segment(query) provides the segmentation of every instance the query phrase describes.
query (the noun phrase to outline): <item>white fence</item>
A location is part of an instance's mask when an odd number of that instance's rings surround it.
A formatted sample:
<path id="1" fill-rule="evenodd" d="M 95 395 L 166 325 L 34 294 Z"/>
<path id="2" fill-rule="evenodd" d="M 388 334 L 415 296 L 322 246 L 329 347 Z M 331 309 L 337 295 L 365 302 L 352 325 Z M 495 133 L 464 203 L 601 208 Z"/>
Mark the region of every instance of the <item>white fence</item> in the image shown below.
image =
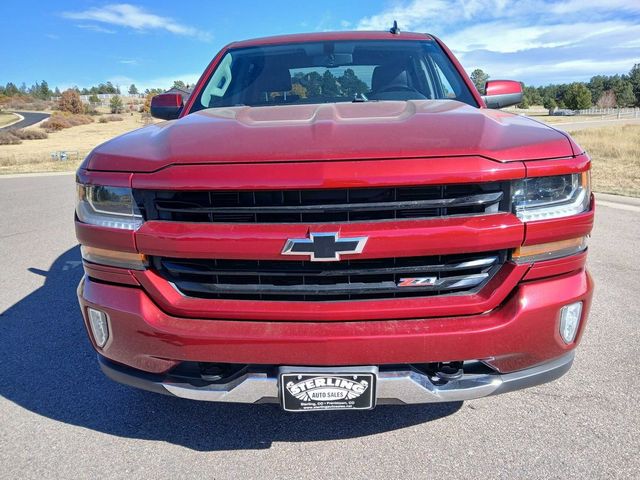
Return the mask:
<path id="1" fill-rule="evenodd" d="M 640 108 L 599 108 L 593 107 L 593 108 L 575 111 L 575 115 L 592 115 L 611 116 L 615 116 L 618 118 L 640 118 Z"/>

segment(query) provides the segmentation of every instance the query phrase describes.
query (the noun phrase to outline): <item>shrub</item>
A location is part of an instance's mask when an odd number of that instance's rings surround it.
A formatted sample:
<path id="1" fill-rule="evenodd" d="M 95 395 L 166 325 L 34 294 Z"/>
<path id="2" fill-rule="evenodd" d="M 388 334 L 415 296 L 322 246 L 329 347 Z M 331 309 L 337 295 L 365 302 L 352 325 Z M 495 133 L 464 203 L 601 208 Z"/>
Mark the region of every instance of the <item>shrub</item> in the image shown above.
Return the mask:
<path id="1" fill-rule="evenodd" d="M 99 123 L 105 123 L 119 121 L 123 121 L 123 117 L 119 115 L 104 115 L 106 116 L 102 116 L 98 119 Z"/>
<path id="2" fill-rule="evenodd" d="M 61 111 L 75 114 L 79 114 L 84 113 L 84 107 L 81 100 L 78 91 L 71 89 L 69 89 L 63 92 L 59 100 L 58 107 Z"/>
<path id="3" fill-rule="evenodd" d="M 43 128 L 47 131 L 58 131 L 66 128 L 70 128 L 71 125 L 65 117 L 61 115 L 54 114 L 47 120 L 42 123 L 41 126 Z"/>
<path id="4" fill-rule="evenodd" d="M 31 140 L 44 139 L 48 138 L 48 135 L 45 131 L 38 129 L 27 130 L 23 129 L 17 129 L 13 130 L 9 130 L 11 134 L 22 140 Z"/>
<path id="5" fill-rule="evenodd" d="M 120 113 L 123 111 L 123 107 L 124 107 L 121 97 L 117 95 L 116 95 L 111 98 L 110 103 L 110 107 L 111 113 L 115 114 Z"/>
<path id="6" fill-rule="evenodd" d="M 56 112 L 48 119 L 40 125 L 47 131 L 57 131 L 75 126 L 92 123 L 93 119 L 89 116 L 85 115 L 71 114 L 65 114 Z"/>
<path id="7" fill-rule="evenodd" d="M 22 140 L 16 136 L 11 133 L 13 132 L 7 131 L 0 131 L 0 145 L 5 145 L 18 144 L 22 143 Z"/>

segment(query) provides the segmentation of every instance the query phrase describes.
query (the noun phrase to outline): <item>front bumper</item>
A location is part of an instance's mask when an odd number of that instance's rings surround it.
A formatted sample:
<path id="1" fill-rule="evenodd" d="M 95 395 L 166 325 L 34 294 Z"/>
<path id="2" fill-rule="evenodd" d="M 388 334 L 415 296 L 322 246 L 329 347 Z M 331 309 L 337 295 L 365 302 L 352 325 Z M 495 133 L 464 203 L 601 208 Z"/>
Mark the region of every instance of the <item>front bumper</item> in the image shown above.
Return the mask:
<path id="1" fill-rule="evenodd" d="M 428 375 L 410 368 L 380 371 L 377 377 L 377 404 L 413 404 L 463 401 L 500 394 L 549 382 L 562 376 L 571 368 L 575 353 L 571 351 L 556 359 L 534 367 L 506 374 L 464 374 L 462 378 L 439 385 L 433 382 Z M 197 386 L 187 382 L 175 382 L 161 375 L 148 374 L 110 362 L 99 355 L 100 366 L 103 372 L 114 381 L 146 390 L 192 400 L 219 402 L 244 403 L 278 403 L 278 378 L 267 371 L 246 373 L 228 382 Z"/>
<path id="2" fill-rule="evenodd" d="M 556 359 L 573 350 L 580 340 L 590 305 L 593 286 L 591 278 L 583 267 L 570 273 L 520 283 L 499 307 L 480 315 L 424 318 L 401 320 L 377 320 L 344 322 L 318 322 L 218 320 L 176 317 L 161 310 L 141 288 L 108 284 L 85 277 L 78 287 L 79 300 L 86 324 L 88 306 L 99 309 L 108 314 L 110 337 L 104 348 L 99 348 L 90 336 L 96 350 L 109 360 L 149 373 L 164 374 L 184 361 L 260 365 L 327 366 L 421 364 L 435 362 L 480 360 L 500 373 L 519 371 Z M 559 336 L 559 311 L 562 306 L 577 301 L 584 301 L 583 316 L 575 341 L 567 346 Z"/>

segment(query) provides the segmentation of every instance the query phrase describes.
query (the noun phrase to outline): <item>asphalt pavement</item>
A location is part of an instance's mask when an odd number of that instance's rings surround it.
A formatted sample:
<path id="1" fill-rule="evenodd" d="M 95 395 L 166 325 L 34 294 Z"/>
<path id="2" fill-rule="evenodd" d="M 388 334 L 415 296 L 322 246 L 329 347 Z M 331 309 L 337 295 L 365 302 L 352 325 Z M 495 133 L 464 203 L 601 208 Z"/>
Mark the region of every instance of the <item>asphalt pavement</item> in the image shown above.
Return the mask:
<path id="1" fill-rule="evenodd" d="M 587 330 L 572 370 L 557 382 L 522 391 L 463 403 L 398 407 L 379 407 L 370 412 L 288 414 L 271 405 L 248 406 L 200 403 L 147 393 L 113 383 L 101 375 L 83 327 L 74 292 L 83 272 L 73 230 L 74 177 L 70 175 L 0 178 L 0 478 L 182 478 L 249 479 L 294 478 L 298 479 L 557 478 L 640 478 L 640 376 L 634 372 L 640 349 L 640 270 L 638 260 L 640 229 L 640 207 L 625 204 L 623 209 L 610 197 L 597 210 L 596 227 L 590 243 L 589 265 L 596 282 L 596 293 Z"/>
<path id="2" fill-rule="evenodd" d="M 19 129 L 28 127 L 48 118 L 51 114 L 40 112 L 33 112 L 16 111 L 12 112 L 23 116 L 22 120 L 8 126 L 0 128 L 0 130 L 11 129 Z"/>

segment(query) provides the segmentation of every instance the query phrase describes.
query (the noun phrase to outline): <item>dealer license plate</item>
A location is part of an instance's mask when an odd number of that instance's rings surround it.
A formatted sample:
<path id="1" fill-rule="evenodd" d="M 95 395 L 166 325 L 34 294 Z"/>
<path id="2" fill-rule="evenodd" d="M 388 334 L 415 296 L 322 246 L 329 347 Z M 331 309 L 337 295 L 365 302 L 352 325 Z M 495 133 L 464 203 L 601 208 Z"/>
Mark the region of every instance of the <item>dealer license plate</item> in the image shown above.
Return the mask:
<path id="1" fill-rule="evenodd" d="M 303 368 L 296 372 L 293 367 L 283 367 L 280 371 L 279 380 L 281 403 L 284 410 L 293 412 L 327 410 L 366 410 L 374 408 L 376 396 L 376 369 L 371 367 L 359 371 L 343 370 L 339 369 L 323 371 L 309 371 Z"/>

